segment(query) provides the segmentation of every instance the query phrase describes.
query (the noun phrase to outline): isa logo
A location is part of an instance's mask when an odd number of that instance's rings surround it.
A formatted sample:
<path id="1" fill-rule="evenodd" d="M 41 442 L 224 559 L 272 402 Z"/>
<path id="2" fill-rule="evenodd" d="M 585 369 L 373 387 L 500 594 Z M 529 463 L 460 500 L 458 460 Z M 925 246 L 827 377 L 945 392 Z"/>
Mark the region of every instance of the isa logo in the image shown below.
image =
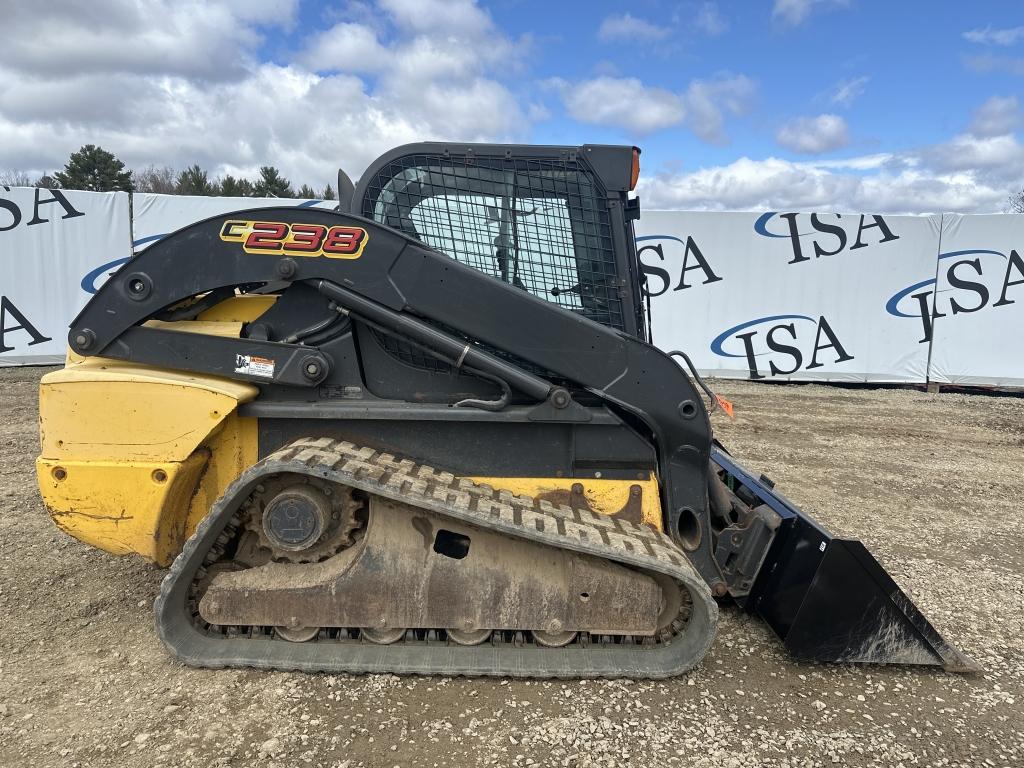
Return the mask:
<path id="1" fill-rule="evenodd" d="M 16 200 L 0 195 L 0 235 L 20 228 L 25 229 L 85 216 L 85 212 L 77 210 L 63 192 L 37 187 L 32 194 L 32 206 L 22 205 Z M 18 343 L 29 347 L 53 340 L 44 334 L 38 328 L 46 318 L 40 307 L 17 306 L 12 297 L 0 293 L 0 354 L 16 350 Z M 4 193 L 12 193 L 12 187 L 5 185 L 1 187 Z M 29 315 L 33 316 L 34 323 L 29 319 Z"/>
<path id="2" fill-rule="evenodd" d="M 638 245 L 637 255 L 643 275 L 642 291 L 646 296 L 657 297 L 669 291 L 682 291 L 695 285 L 720 282 L 723 278 L 718 274 L 693 237 L 688 235 L 685 240 L 671 235 L 649 235 L 635 238 Z"/>
<path id="3" fill-rule="evenodd" d="M 21 225 L 28 227 L 32 227 L 51 222 L 50 216 L 57 215 L 63 220 L 86 216 L 84 212 L 76 210 L 67 197 L 59 190 L 53 190 L 37 187 L 34 191 L 34 203 L 31 209 L 32 215 L 30 219 L 26 215 L 28 211 L 23 211 L 16 201 L 0 196 L 0 229 L 0 233 L 13 230 Z M 57 203 L 63 211 L 63 215 L 59 215 L 56 210 L 52 208 L 45 209 L 43 207 Z M 4 185 L 2 189 L 7 192 L 12 192 L 11 187 Z M 42 198 L 44 193 L 50 196 L 46 199 Z"/>
<path id="4" fill-rule="evenodd" d="M 711 342 L 711 351 L 720 357 L 733 358 L 745 358 L 751 380 L 794 374 L 800 370 L 812 370 L 830 364 L 842 363 L 856 359 L 846 349 L 831 325 L 823 315 L 816 317 L 797 314 L 780 314 L 753 319 L 726 329 Z"/>
<path id="5" fill-rule="evenodd" d="M 1013 287 L 1024 285 L 1024 260 L 1016 249 L 1007 254 L 997 250 L 985 249 L 966 249 L 939 254 L 937 278 L 929 278 L 910 285 L 895 293 L 886 303 L 886 313 L 896 317 L 920 320 L 922 333 L 919 343 L 929 343 L 932 338 L 934 319 L 942 317 L 970 314 L 990 308 L 1000 308 L 1014 304 L 1017 297 L 1024 298 L 1024 289 Z"/>
<path id="6" fill-rule="evenodd" d="M 843 225 L 843 214 L 832 214 L 828 215 L 768 212 L 759 217 L 754 224 L 755 233 L 761 237 L 789 239 L 793 258 L 787 264 L 795 264 L 823 257 L 835 256 L 846 251 L 853 251 L 898 240 L 900 239 L 881 215 L 860 215 L 855 234 L 851 235 Z M 834 223 L 824 220 L 823 216 L 835 219 Z M 851 221 L 853 217 L 847 216 L 847 221 Z"/>

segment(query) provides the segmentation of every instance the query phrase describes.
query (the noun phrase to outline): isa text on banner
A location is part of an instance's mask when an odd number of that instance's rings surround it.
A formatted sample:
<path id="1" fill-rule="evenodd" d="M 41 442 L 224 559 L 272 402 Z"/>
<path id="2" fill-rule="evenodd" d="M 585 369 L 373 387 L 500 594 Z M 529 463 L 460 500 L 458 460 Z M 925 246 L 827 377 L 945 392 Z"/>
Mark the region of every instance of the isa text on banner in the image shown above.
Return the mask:
<path id="1" fill-rule="evenodd" d="M 933 279 L 935 290 L 931 314 L 917 306 L 911 313 L 914 317 L 906 322 L 918 325 L 922 338 L 931 338 L 930 381 L 941 383 L 1018 387 L 1024 386 L 1024 214 L 973 215 L 945 214 L 942 221 L 941 250 L 938 257 L 938 267 Z M 920 320 L 930 316 L 931 323 Z"/>
<path id="2" fill-rule="evenodd" d="M 895 292 L 935 270 L 940 216 L 909 217 L 850 214 L 645 212 L 637 224 L 637 246 L 652 306 L 652 336 L 657 347 L 687 351 L 702 372 L 721 377 L 807 381 L 868 382 L 926 382 L 929 346 L 919 344 L 920 329 L 887 312 L 887 303 Z"/>
<path id="3" fill-rule="evenodd" d="M 54 190 L 26 187 L 0 187 L 0 354 L 0 366 L 64 362 L 68 324 L 91 295 L 83 288 L 88 282 L 87 276 L 109 263 L 127 260 L 131 247 L 128 194 Z"/>

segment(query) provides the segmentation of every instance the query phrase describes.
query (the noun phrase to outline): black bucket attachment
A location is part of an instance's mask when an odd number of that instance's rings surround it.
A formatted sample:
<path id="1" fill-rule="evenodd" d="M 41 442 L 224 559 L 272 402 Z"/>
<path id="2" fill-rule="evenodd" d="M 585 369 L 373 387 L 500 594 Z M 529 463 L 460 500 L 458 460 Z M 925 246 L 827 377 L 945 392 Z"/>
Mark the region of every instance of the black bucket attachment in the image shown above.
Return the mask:
<path id="1" fill-rule="evenodd" d="M 711 459 L 783 519 L 750 593 L 740 601 L 748 611 L 762 617 L 782 640 L 795 659 L 812 661 L 929 665 L 942 666 L 946 671 L 975 672 L 981 669 L 975 661 L 946 642 L 860 541 L 835 538 L 804 512 L 776 491 L 767 477 L 754 478 L 721 449 L 714 448 Z"/>

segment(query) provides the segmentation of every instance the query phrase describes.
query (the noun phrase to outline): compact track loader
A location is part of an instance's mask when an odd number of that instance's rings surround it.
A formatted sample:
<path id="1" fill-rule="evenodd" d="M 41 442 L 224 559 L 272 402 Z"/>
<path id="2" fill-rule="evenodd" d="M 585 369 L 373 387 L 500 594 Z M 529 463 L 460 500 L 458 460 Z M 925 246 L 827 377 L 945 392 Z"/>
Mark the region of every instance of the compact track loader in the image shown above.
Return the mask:
<path id="1" fill-rule="evenodd" d="M 552 147 L 420 144 L 398 148 L 374 162 L 357 185 L 344 184 L 338 211 L 290 206 L 240 211 L 187 226 L 137 255 L 107 281 L 70 326 L 67 365 L 41 381 L 39 485 L 56 524 L 72 535 L 112 553 L 136 552 L 170 569 L 155 605 L 157 631 L 177 658 L 197 666 L 462 675 L 665 677 L 697 665 L 714 639 L 719 601 L 730 600 L 766 620 L 798 659 L 940 665 L 949 670 L 972 669 L 974 662 L 946 643 L 859 542 L 835 538 L 714 441 L 697 374 L 651 344 L 633 232 L 639 149 L 613 146 Z"/>

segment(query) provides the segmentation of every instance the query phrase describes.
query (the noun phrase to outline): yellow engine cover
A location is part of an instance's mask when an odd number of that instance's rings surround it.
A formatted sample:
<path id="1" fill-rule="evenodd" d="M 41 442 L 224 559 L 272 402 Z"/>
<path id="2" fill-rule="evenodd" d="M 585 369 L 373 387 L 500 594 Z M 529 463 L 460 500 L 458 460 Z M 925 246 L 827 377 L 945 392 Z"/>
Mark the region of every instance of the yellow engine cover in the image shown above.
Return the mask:
<path id="1" fill-rule="evenodd" d="M 137 552 L 161 565 L 168 564 L 226 486 L 257 459 L 257 433 L 255 420 L 238 417 L 237 405 L 253 399 L 259 391 L 255 386 L 208 376 L 187 374 L 99 358 L 79 358 L 70 354 L 66 369 L 45 375 L 40 384 L 40 424 L 41 454 L 37 461 L 38 487 L 56 525 L 89 544 L 114 553 Z"/>

